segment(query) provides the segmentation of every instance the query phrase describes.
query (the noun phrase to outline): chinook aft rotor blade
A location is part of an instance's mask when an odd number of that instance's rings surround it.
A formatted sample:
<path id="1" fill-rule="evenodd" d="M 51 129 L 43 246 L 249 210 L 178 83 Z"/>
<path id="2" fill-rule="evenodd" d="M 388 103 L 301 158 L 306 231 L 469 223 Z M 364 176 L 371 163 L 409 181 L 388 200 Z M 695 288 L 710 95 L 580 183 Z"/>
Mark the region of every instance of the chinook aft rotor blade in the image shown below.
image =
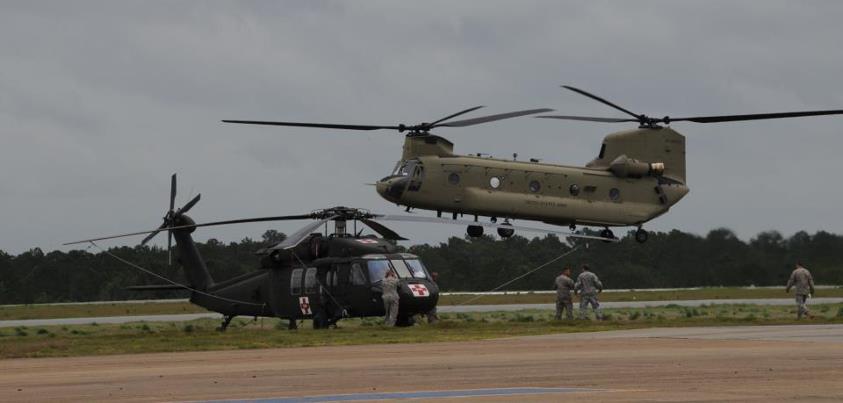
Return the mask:
<path id="1" fill-rule="evenodd" d="M 302 127 L 321 128 L 338 129 L 367 131 L 372 130 L 385 129 L 400 130 L 400 126 L 376 125 L 361 125 L 339 124 L 315 123 L 292 122 L 272 121 L 259 121 L 237 120 L 222 120 L 222 122 L 227 123 L 262 125 L 287 126 Z"/>
<path id="2" fill-rule="evenodd" d="M 489 228 L 497 228 L 512 229 L 527 232 L 560 235 L 560 236 L 605 241 L 619 242 L 621 240 L 588 235 L 577 234 L 565 231 L 560 231 L 531 227 L 503 224 L 457 219 L 458 220 L 444 218 L 415 216 L 393 215 L 381 215 L 374 218 L 383 221 L 400 221 L 407 222 L 432 223 L 462 225 L 477 225 Z"/>
<path id="3" fill-rule="evenodd" d="M 680 121 L 689 121 L 699 123 L 712 123 L 738 121 L 773 119 L 813 116 L 832 115 L 836 115 L 843 114 L 843 110 L 820 110 L 818 111 L 806 111 L 792 112 L 770 113 L 754 114 L 732 115 L 709 116 L 674 118 L 669 118 L 669 122 Z"/>
<path id="4" fill-rule="evenodd" d="M 175 226 L 169 227 L 165 225 L 153 230 L 141 231 L 123 234 L 94 238 L 65 243 L 62 245 L 70 245 L 86 243 L 97 241 L 113 239 L 140 235 L 151 234 L 147 238 L 151 239 L 157 233 L 164 230 L 170 231 L 175 230 L 224 225 L 258 222 L 295 220 L 302 220 L 314 218 L 310 213 L 303 215 L 276 216 L 268 217 L 260 217 L 210 222 L 189 225 Z"/>
<path id="5" fill-rule="evenodd" d="M 639 122 L 642 127 L 654 127 L 661 123 L 666 124 L 678 121 L 688 121 L 698 123 L 713 123 L 787 118 L 829 115 L 838 115 L 843 114 L 843 110 L 824 110 L 769 113 L 730 115 L 720 115 L 673 118 L 666 116 L 659 118 L 650 117 L 643 114 L 636 114 L 605 99 L 580 89 L 567 85 L 563 85 L 562 87 L 602 103 L 627 114 L 636 119 L 629 119 L 576 116 L 548 115 L 536 116 L 538 118 L 587 121 L 607 123 L 630 122 Z"/>
<path id="6" fill-rule="evenodd" d="M 635 122 L 638 121 L 640 116 L 607 100 L 595 95 L 574 87 L 565 85 L 563 85 L 560 87 L 570 90 L 602 103 L 636 118 Z"/>

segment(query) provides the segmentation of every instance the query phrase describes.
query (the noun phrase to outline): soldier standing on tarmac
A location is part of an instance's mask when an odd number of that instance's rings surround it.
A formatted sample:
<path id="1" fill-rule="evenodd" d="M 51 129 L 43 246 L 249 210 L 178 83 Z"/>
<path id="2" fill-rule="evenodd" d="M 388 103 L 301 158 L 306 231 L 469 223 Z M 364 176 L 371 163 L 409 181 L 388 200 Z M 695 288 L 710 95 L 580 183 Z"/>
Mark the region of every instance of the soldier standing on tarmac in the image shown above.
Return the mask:
<path id="1" fill-rule="evenodd" d="M 395 326 L 398 314 L 399 304 L 399 296 L 397 290 L 399 283 L 397 277 L 392 270 L 388 270 L 382 281 L 382 298 L 385 310 L 384 324 L 387 326 Z"/>
<path id="2" fill-rule="evenodd" d="M 429 324 L 433 324 L 438 323 L 439 319 L 436 305 L 429 311 L 425 315 Z M 430 272 L 430 279 L 433 283 L 438 285 L 437 281 L 438 279 L 438 272 Z"/>
<path id="3" fill-rule="evenodd" d="M 599 279 L 595 274 L 591 272 L 589 266 L 584 264 L 575 284 L 575 292 L 579 294 L 581 299 L 580 304 L 580 319 L 585 319 L 588 305 L 591 305 L 595 313 L 595 318 L 601 321 L 602 317 L 597 294 L 603 291 L 603 286 Z"/>
<path id="4" fill-rule="evenodd" d="M 566 266 L 561 273 L 555 280 L 554 286 L 557 294 L 555 320 L 561 320 L 562 311 L 564 310 L 566 314 L 566 319 L 571 320 L 573 319 L 573 313 L 572 292 L 574 289 L 575 285 L 571 277 L 571 268 Z"/>
<path id="5" fill-rule="evenodd" d="M 815 292 L 813 279 L 811 273 L 799 263 L 797 263 L 786 285 L 786 293 L 789 293 L 791 288 L 795 288 L 796 301 L 798 308 L 797 315 L 797 319 L 801 319 L 803 314 L 809 318 L 814 318 L 807 307 L 807 298 Z"/>

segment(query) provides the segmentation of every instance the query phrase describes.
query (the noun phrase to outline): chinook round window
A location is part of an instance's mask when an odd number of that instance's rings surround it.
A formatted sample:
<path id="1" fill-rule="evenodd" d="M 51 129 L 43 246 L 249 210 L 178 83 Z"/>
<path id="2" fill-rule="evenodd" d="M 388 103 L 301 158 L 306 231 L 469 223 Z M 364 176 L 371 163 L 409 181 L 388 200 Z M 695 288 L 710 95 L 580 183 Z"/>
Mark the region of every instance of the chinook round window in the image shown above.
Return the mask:
<path id="1" fill-rule="evenodd" d="M 454 185 L 458 185 L 460 182 L 460 178 L 459 174 L 455 173 L 451 173 L 448 177 L 448 180 L 450 184 Z"/>
<path id="2" fill-rule="evenodd" d="M 569 191 L 572 196 L 576 196 L 579 195 L 580 191 L 579 185 L 573 184 L 569 186 Z"/>
<path id="3" fill-rule="evenodd" d="M 612 201 L 619 201 L 621 196 L 620 193 L 619 189 L 615 188 L 611 188 L 609 192 L 609 196 Z"/>
<path id="4" fill-rule="evenodd" d="M 529 188 L 531 192 L 535 193 L 540 191 L 541 189 L 541 185 L 539 181 L 534 180 L 529 183 Z"/>
<path id="5" fill-rule="evenodd" d="M 489 182 L 490 186 L 494 189 L 498 189 L 500 187 L 501 183 L 501 182 L 500 178 L 496 177 L 491 177 Z"/>

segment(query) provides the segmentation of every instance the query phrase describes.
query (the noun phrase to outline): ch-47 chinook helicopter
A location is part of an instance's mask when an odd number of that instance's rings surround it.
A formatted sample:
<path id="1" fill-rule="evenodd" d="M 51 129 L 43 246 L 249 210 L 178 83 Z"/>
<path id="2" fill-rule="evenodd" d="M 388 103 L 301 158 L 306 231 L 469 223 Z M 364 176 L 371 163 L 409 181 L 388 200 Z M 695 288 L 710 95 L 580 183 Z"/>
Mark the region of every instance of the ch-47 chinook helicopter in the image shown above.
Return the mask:
<path id="1" fill-rule="evenodd" d="M 445 212 L 452 213 L 454 220 L 459 215 L 474 215 L 474 221 L 466 230 L 471 237 L 483 235 L 483 226 L 479 225 L 478 216 L 488 216 L 494 222 L 503 217 L 506 226 L 510 219 L 523 219 L 568 226 L 574 231 L 577 225 L 602 227 L 601 238 L 616 239 L 609 227 L 636 226 L 635 239 L 642 244 L 650 237 L 642 225 L 666 212 L 689 192 L 686 179 L 685 152 L 685 137 L 666 125 L 679 121 L 707 123 L 843 114 L 843 110 L 833 110 L 672 118 L 652 118 L 642 114 L 636 114 L 588 92 L 569 86 L 562 87 L 601 102 L 627 114 L 633 118 L 610 118 L 577 116 L 543 115 L 534 117 L 610 123 L 623 122 L 637 122 L 639 128 L 609 134 L 604 139 L 597 157 L 582 167 L 543 163 L 536 160 L 522 161 L 487 158 L 481 156 L 454 154 L 452 142 L 429 132 L 434 128 L 464 126 L 517 116 L 532 115 L 550 110 L 539 109 L 451 122 L 446 120 L 480 108 L 471 108 L 432 123 L 412 125 L 356 125 L 263 121 L 223 120 L 232 123 L 358 130 L 391 129 L 406 133 L 402 157 L 391 174 L 377 182 L 377 191 L 385 200 L 408 207 L 436 211 L 439 217 Z M 497 232 L 504 238 L 513 235 L 513 229 L 502 227 Z"/>
<path id="2" fill-rule="evenodd" d="M 400 278 L 398 325 L 411 325 L 413 315 L 430 311 L 438 303 L 438 288 L 417 256 L 399 251 L 394 242 L 406 239 L 377 221 L 444 222 L 440 219 L 376 214 L 361 209 L 342 207 L 327 208 L 306 214 L 249 218 L 198 223 L 186 214 L 201 199 L 199 194 L 179 209 L 175 209 L 176 179 L 175 173 L 171 179 L 170 207 L 157 229 L 69 242 L 64 245 L 91 243 L 103 240 L 148 234 L 141 244 L 145 244 L 161 231 L 168 231 L 168 254 L 175 238 L 177 260 L 185 270 L 187 285 L 172 281 L 166 285 L 138 286 L 131 288 L 139 291 L 168 290 L 189 290 L 192 303 L 224 315 L 220 330 L 224 330 L 235 316 L 274 317 L 289 320 L 292 329 L 297 319 L 312 319 L 314 328 L 325 328 L 345 317 L 383 316 L 384 312 L 379 284 L 387 271 L 392 271 Z M 314 220 L 279 243 L 256 251 L 260 262 L 259 269 L 222 281 L 213 280 L 191 234 L 196 228 L 255 222 L 285 221 L 289 220 Z M 603 238 L 527 227 L 515 227 L 523 231 L 555 234 L 568 237 L 599 239 Z M 381 236 L 363 235 L 364 228 L 358 229 L 358 221 Z M 333 222 L 333 233 L 318 232 L 323 226 L 327 232 L 329 222 Z M 499 224 L 485 223 L 487 227 L 496 228 Z M 457 220 L 463 225 L 469 221 Z"/>

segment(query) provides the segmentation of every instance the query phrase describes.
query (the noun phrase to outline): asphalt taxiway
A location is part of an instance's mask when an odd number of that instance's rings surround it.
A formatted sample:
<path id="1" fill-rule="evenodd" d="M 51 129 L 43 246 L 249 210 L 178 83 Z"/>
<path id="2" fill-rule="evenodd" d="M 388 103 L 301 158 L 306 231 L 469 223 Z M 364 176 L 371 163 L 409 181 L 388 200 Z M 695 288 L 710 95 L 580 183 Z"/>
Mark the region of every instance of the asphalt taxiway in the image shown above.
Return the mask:
<path id="1" fill-rule="evenodd" d="M 641 401 L 726 401 L 759 402 L 796 400 L 843 401 L 843 325 L 798 325 L 794 326 L 745 326 L 702 328 L 661 328 L 573 334 L 560 334 L 464 342 L 394 344 L 148 354 L 84 357 L 0 360 L 0 393 L 5 401 L 165 401 L 261 399 L 265 401 L 298 402 L 331 401 L 369 401 L 407 399 L 438 401 L 564 401 L 585 400 L 616 402 Z"/>

